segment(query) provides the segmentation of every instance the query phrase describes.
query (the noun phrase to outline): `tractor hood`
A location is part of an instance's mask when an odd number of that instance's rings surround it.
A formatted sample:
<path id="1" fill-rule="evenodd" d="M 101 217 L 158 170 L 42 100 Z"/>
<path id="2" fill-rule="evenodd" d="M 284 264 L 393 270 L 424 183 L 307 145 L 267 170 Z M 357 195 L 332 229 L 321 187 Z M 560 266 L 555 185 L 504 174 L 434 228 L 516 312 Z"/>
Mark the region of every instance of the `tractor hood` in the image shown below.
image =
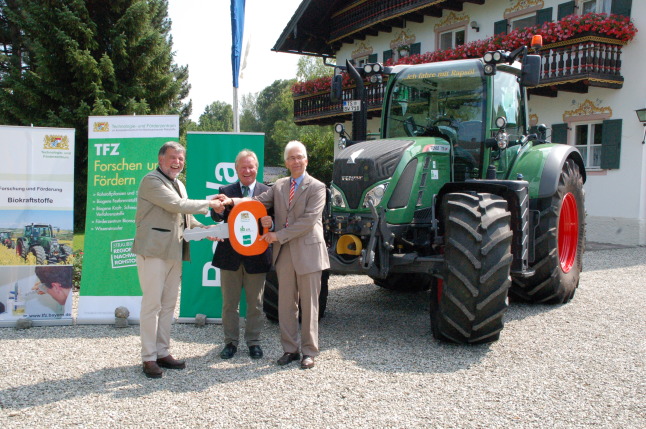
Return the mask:
<path id="1" fill-rule="evenodd" d="M 404 151 L 412 145 L 414 140 L 405 140 L 379 140 L 367 141 L 355 144 L 346 148 L 339 153 L 334 163 L 333 182 L 344 194 L 350 209 L 359 209 L 361 198 L 365 190 L 376 183 L 391 178 L 402 157 Z"/>

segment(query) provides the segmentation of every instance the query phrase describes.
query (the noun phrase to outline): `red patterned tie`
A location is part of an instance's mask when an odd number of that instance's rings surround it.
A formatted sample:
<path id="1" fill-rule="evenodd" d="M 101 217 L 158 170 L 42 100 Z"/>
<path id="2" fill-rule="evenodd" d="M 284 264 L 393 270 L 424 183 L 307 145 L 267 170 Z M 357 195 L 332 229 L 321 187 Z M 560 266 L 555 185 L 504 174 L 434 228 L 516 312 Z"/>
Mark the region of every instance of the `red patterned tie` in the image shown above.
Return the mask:
<path id="1" fill-rule="evenodd" d="M 289 205 L 291 205 L 295 192 L 295 188 L 296 180 L 292 178 L 291 181 L 290 191 L 289 198 Z"/>
<path id="2" fill-rule="evenodd" d="M 290 180 L 290 188 L 289 201 L 288 206 L 291 206 L 291 203 L 293 199 L 295 192 L 295 188 L 296 180 L 292 178 Z M 288 220 L 286 220 L 285 227 L 288 227 Z"/>

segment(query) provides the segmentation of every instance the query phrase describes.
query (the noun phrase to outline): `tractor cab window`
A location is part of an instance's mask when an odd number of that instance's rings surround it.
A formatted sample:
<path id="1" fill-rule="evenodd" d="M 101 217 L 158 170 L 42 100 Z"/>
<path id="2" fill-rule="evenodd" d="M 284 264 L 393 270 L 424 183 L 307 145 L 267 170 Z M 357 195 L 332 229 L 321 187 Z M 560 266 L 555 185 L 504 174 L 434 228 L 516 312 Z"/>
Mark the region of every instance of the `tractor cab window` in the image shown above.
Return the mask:
<path id="1" fill-rule="evenodd" d="M 445 62 L 440 69 L 437 65 L 414 67 L 410 67 L 397 76 L 388 96 L 387 117 L 385 125 L 387 138 L 418 137 L 434 137 L 444 139 L 452 145 L 456 165 L 462 163 L 461 174 L 455 174 L 455 180 L 464 180 L 472 175 L 475 169 L 480 168 L 481 148 L 484 139 L 485 81 L 479 66 L 475 61 L 464 64 Z"/>
<path id="2" fill-rule="evenodd" d="M 498 131 L 494 123 L 495 119 L 502 116 L 506 118 L 507 122 L 507 130 L 510 141 L 514 141 L 518 139 L 522 136 L 524 122 L 522 118 L 524 113 L 522 109 L 521 96 L 521 88 L 517 80 L 517 76 L 513 74 L 502 72 L 499 70 L 494 77 L 494 82 L 492 106 L 492 111 L 490 129 Z"/>

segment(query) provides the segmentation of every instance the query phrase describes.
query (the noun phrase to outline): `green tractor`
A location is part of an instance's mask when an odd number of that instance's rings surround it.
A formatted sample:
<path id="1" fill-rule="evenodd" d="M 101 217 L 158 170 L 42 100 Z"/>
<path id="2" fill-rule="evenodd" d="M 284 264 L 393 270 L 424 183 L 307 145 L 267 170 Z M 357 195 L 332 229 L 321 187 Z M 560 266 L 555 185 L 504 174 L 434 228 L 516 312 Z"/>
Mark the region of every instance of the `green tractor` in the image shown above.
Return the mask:
<path id="1" fill-rule="evenodd" d="M 72 248 L 64 244 L 59 244 L 58 239 L 54 236 L 52 225 L 40 224 L 25 225 L 23 236 L 17 239 L 16 250 L 17 254 L 26 259 L 30 252 L 35 256 L 37 265 L 41 265 L 46 263 L 55 264 L 65 261 L 68 256 L 72 255 Z"/>
<path id="2" fill-rule="evenodd" d="M 4 230 L 6 231 L 0 231 L 0 243 L 5 246 L 9 249 L 13 249 L 15 245 L 14 241 L 12 238 L 12 231 L 8 231 Z"/>
<path id="3" fill-rule="evenodd" d="M 361 109 L 353 113 L 353 142 L 340 123 L 336 127 L 342 149 L 335 159 L 329 207 L 324 217 L 332 273 L 369 275 L 378 286 L 397 291 L 430 289 L 430 318 L 432 335 L 438 340 L 472 344 L 496 341 L 501 333 L 510 296 L 529 303 L 558 304 L 571 300 L 578 285 L 585 242 L 584 184 L 586 176 L 583 158 L 574 146 L 546 143 L 546 127 L 529 128 L 525 89 L 538 85 L 541 65 L 539 55 L 530 55 L 524 46 L 512 52 L 490 51 L 483 58 L 383 68 L 380 64 L 368 64 L 359 70 L 350 63 L 338 67 L 332 82 L 332 99 L 340 99 L 340 69 L 350 74 L 356 83 L 355 96 Z M 366 94 L 363 81 L 371 75 L 379 79 L 387 76 L 379 139 L 366 141 Z"/>

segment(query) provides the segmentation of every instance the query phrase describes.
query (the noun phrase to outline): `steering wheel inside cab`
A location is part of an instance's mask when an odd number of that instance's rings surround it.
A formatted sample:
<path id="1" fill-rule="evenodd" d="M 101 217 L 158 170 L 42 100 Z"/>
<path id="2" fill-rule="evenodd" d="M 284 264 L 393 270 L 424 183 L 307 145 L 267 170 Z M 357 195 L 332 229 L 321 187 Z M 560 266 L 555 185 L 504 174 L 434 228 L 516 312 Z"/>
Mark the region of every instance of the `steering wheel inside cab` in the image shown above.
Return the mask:
<path id="1" fill-rule="evenodd" d="M 424 126 L 418 124 L 417 125 L 413 116 L 408 116 L 403 122 L 404 130 L 407 136 L 412 137 L 422 137 L 420 136 L 439 137 L 446 138 L 446 134 L 435 124 L 447 122 L 449 126 L 454 127 L 454 121 L 452 118 L 444 117 L 438 119 L 434 121 L 430 125 Z"/>

